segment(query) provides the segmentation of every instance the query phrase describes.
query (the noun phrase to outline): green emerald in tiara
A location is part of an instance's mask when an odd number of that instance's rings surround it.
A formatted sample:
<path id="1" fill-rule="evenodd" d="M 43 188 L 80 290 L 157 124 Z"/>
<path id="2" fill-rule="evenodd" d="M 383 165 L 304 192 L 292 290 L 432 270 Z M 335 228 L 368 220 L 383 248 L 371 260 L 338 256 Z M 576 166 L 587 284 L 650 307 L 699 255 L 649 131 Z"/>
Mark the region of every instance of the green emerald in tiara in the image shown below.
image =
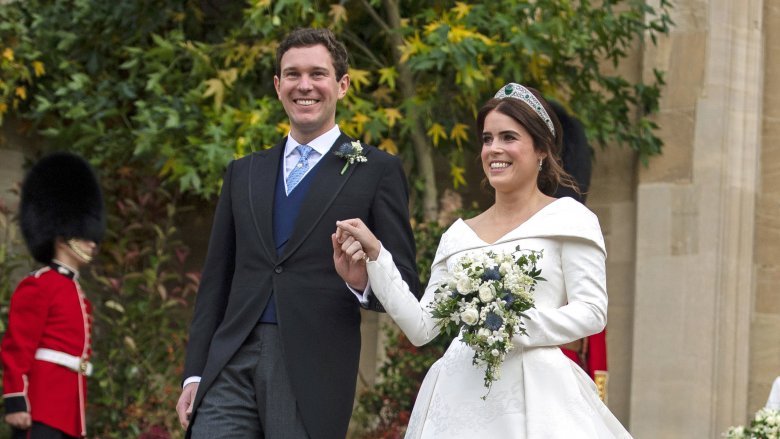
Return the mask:
<path id="1" fill-rule="evenodd" d="M 495 94 L 494 98 L 500 99 L 509 98 L 515 98 L 525 103 L 532 108 L 545 123 L 553 135 L 555 135 L 555 130 L 551 119 L 539 100 L 525 87 L 519 84 L 511 83 L 506 85 Z"/>

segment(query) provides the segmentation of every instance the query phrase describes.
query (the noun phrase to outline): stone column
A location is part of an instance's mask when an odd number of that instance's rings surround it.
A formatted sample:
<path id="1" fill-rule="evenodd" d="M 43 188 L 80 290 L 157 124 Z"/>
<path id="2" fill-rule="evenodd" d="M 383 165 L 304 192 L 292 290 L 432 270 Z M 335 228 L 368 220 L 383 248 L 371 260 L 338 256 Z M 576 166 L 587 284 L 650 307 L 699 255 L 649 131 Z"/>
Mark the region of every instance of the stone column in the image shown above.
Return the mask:
<path id="1" fill-rule="evenodd" d="M 651 162 L 649 168 L 640 172 L 637 194 L 637 253 L 635 315 L 630 428 L 635 437 L 671 438 L 690 437 L 718 437 L 730 425 L 746 418 L 751 304 L 755 287 L 753 255 L 758 167 L 761 147 L 760 124 L 763 85 L 762 0 L 682 0 L 674 3 L 672 36 L 646 52 L 645 65 L 668 71 L 667 84 L 658 120 L 666 146 L 662 157 Z"/>
<path id="2" fill-rule="evenodd" d="M 750 337 L 750 360 L 748 414 L 751 415 L 766 404 L 772 382 L 780 373 L 780 267 L 780 122 L 780 49 L 780 0 L 764 0 L 764 58 L 763 123 L 761 157 L 761 183 L 757 203 L 755 250 L 755 266 L 757 283 Z"/>

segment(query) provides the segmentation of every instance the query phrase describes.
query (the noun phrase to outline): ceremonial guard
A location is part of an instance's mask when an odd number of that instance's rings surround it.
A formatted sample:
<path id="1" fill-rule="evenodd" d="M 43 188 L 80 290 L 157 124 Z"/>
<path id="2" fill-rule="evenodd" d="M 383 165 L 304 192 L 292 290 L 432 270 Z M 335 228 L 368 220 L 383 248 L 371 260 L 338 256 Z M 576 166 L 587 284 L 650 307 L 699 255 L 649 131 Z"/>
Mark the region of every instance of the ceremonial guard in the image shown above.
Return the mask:
<path id="1" fill-rule="evenodd" d="M 585 204 L 591 179 L 592 165 L 591 161 L 592 153 L 581 122 L 567 112 L 562 105 L 556 102 L 551 102 L 553 108 L 561 123 L 563 134 L 563 139 L 561 155 L 564 170 L 574 178 L 581 191 L 577 192 L 567 187 L 559 187 L 555 194 L 558 198 L 567 196 Z M 598 333 L 562 346 L 562 350 L 565 355 L 578 364 L 588 373 L 595 383 L 602 401 L 607 402 L 607 385 L 608 381 L 607 362 L 606 329 Z"/>
<path id="2" fill-rule="evenodd" d="M 29 172 L 22 185 L 20 208 L 20 220 L 23 237 L 32 256 L 44 266 L 23 279 L 11 297 L 8 325 L 0 349 L 3 371 L 3 395 L 6 412 L 5 421 L 12 426 L 15 438 L 68 438 L 85 436 L 86 377 L 91 374 L 91 306 L 79 285 L 79 269 L 90 263 L 105 230 L 104 206 L 101 191 L 92 168 L 80 157 L 67 153 L 55 153 L 40 160 Z"/>
<path id="3" fill-rule="evenodd" d="M 578 364 L 588 373 L 595 383 L 602 401 L 607 402 L 607 390 L 608 378 L 607 361 L 606 338 L 606 330 L 563 346 L 562 350 L 565 355 Z"/>

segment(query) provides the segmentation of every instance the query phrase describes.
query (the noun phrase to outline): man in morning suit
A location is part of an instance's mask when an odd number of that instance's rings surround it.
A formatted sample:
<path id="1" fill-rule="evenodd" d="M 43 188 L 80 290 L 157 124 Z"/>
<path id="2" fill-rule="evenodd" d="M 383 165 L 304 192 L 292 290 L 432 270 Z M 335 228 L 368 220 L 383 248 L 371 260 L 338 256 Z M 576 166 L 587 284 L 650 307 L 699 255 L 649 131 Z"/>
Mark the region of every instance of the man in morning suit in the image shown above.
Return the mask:
<path id="1" fill-rule="evenodd" d="M 381 311 L 381 306 L 371 294 L 365 273 L 356 272 L 347 283 L 335 272 L 331 236 L 337 220 L 358 217 L 366 221 L 399 260 L 399 267 L 409 285 L 417 285 L 414 241 L 409 221 L 407 184 L 400 160 L 369 145 L 352 150 L 352 161 L 333 153 L 340 149 L 353 149 L 353 140 L 341 133 L 335 122 L 336 103 L 346 95 L 350 84 L 346 48 L 326 29 L 298 29 L 287 36 L 277 48 L 274 86 L 290 121 L 290 133 L 274 147 L 234 161 L 227 168 L 213 224 L 208 251 L 191 326 L 184 373 L 184 387 L 176 410 L 190 437 L 343 439 L 346 435 L 354 397 L 360 346 L 360 307 Z"/>

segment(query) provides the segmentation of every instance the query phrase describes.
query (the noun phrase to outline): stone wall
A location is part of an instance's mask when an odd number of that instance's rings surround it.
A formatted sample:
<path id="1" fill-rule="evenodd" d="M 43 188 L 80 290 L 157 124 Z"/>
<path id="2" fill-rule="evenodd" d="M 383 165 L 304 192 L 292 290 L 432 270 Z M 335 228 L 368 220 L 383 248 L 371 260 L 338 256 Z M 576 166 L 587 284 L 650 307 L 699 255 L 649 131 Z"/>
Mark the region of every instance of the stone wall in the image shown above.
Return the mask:
<path id="1" fill-rule="evenodd" d="M 754 310 L 756 286 L 762 284 L 754 263 L 761 261 L 756 241 L 764 229 L 756 223 L 762 210 L 759 182 L 762 151 L 761 116 L 765 103 L 764 78 L 764 33 L 769 28 L 762 19 L 771 4 L 758 1 L 685 0 L 675 2 L 673 35 L 644 53 L 646 78 L 653 65 L 667 71 L 667 84 L 658 121 L 665 144 L 663 157 L 652 160 L 648 169 L 640 169 L 637 189 L 636 284 L 629 426 L 635 437 L 671 438 L 688 437 L 717 437 L 731 425 L 746 422 L 749 411 L 761 405 L 769 389 L 771 369 L 780 374 L 780 368 L 756 359 L 756 353 L 770 353 L 769 345 L 777 344 L 777 324 L 771 333 L 769 320 L 760 323 Z M 776 248 L 777 237 L 765 236 L 766 246 Z M 749 388 L 764 389 L 762 398 L 748 393 Z"/>
<path id="2" fill-rule="evenodd" d="M 760 176 L 756 204 L 756 224 L 754 258 L 754 268 L 756 275 L 755 299 L 752 304 L 752 314 L 749 343 L 750 351 L 749 364 L 748 413 L 752 413 L 765 404 L 772 379 L 780 375 L 780 309 L 780 122 L 780 67 L 780 0 L 765 0 L 763 8 L 763 51 L 764 55 L 761 132 Z"/>

